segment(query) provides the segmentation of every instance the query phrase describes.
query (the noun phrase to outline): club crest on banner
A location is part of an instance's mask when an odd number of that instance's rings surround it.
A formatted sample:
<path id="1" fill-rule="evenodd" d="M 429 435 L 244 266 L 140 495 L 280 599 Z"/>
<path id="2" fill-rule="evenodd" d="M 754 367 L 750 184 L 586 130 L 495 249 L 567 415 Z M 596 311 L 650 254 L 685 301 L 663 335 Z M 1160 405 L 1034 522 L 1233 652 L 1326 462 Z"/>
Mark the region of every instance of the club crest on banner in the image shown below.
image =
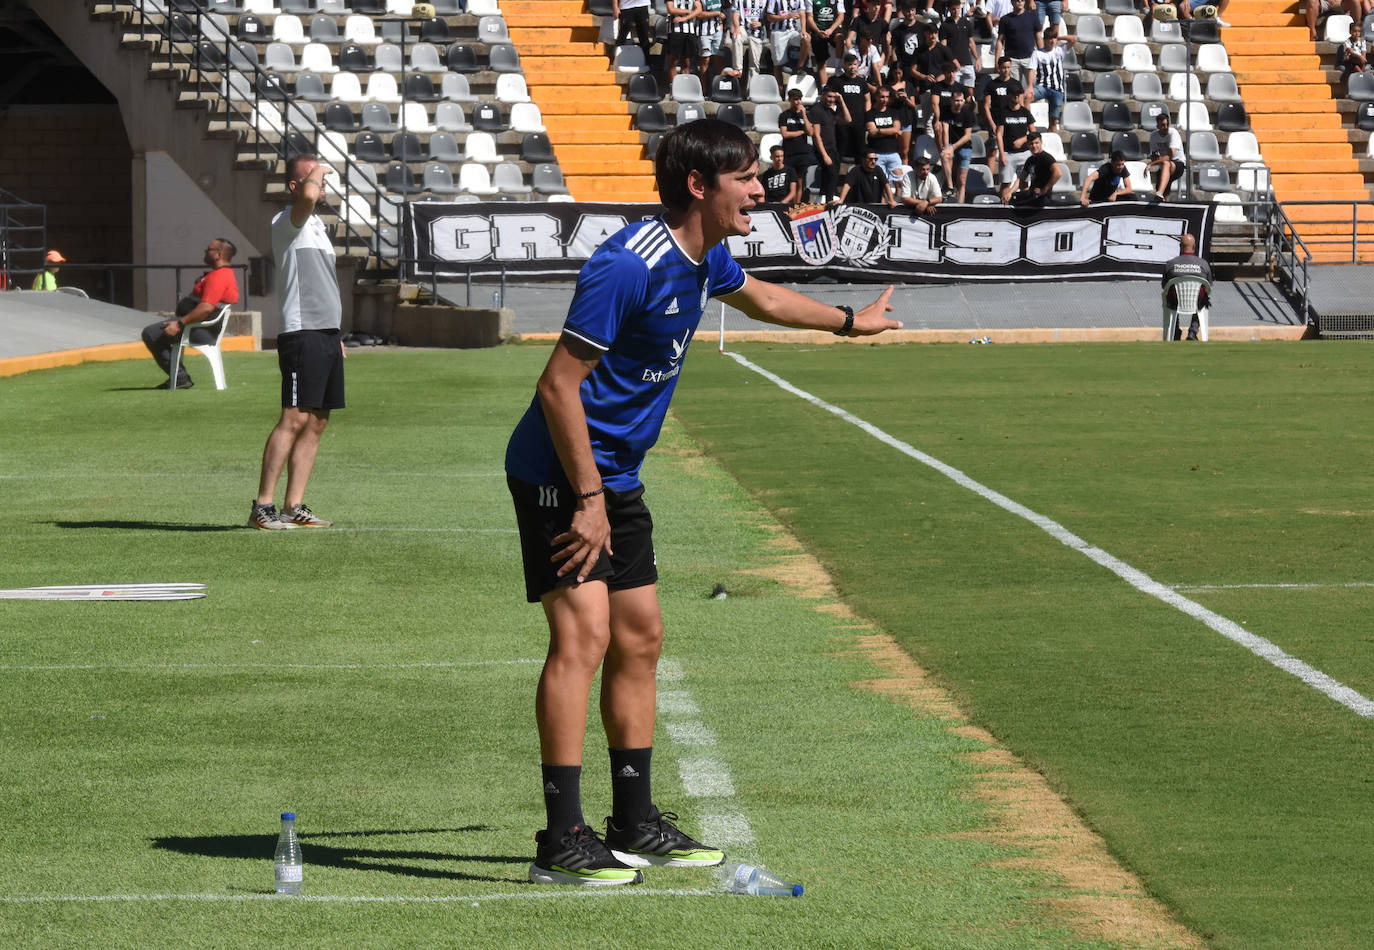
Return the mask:
<path id="1" fill-rule="evenodd" d="M 822 204 L 793 205 L 787 212 L 798 255 L 805 263 L 815 266 L 826 264 L 836 255 L 837 234 L 834 221 L 827 206 Z"/>

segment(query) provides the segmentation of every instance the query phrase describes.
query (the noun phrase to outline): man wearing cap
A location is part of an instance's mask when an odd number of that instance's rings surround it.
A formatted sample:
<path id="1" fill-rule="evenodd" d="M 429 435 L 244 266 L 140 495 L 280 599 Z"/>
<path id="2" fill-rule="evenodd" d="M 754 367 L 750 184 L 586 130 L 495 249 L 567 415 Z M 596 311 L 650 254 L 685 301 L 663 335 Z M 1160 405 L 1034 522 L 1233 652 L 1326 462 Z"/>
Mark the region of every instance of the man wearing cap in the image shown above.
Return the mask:
<path id="1" fill-rule="evenodd" d="M 210 269 L 196 281 L 190 294 L 178 302 L 174 319 L 152 323 L 142 330 L 142 339 L 155 360 L 169 378 L 157 387 L 183 389 L 193 386 L 184 362 L 180 363 L 175 383 L 170 379 L 172 349 L 180 343 L 181 336 L 188 326 L 199 323 L 212 316 L 223 303 L 233 304 L 239 301 L 237 279 L 229 266 L 237 247 L 228 239 L 216 238 L 209 243 L 204 254 L 204 263 Z M 191 330 L 190 342 L 194 344 L 214 342 L 214 333 L 198 327 Z"/>
<path id="2" fill-rule="evenodd" d="M 31 289 L 35 291 L 56 291 L 58 286 L 56 276 L 59 269 L 56 265 L 66 262 L 66 258 L 56 249 L 48 250 L 45 256 L 45 269 L 34 278 Z"/>

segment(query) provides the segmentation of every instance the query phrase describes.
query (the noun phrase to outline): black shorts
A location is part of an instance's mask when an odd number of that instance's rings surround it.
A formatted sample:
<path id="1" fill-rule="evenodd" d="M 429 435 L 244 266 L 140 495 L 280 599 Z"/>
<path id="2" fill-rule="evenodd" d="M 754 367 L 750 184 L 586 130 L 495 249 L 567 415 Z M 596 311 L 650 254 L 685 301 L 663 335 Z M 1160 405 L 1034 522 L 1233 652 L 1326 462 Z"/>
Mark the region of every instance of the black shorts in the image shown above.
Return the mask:
<path id="1" fill-rule="evenodd" d="M 339 330 L 302 330 L 281 334 L 276 338 L 282 381 L 282 407 L 327 410 L 345 408 L 344 369 Z"/>
<path id="2" fill-rule="evenodd" d="M 575 499 L 568 485 L 537 486 L 506 476 L 514 504 L 521 544 L 527 600 L 533 604 L 549 591 L 576 584 L 576 571 L 557 577 L 560 564 L 551 561 L 555 550 L 553 539 L 567 531 L 575 509 Z M 611 546 L 614 552 L 609 558 L 603 551 L 586 580 L 605 580 L 611 590 L 631 589 L 656 583 L 658 578 L 652 540 L 652 518 L 643 500 L 644 488 L 640 487 L 623 493 L 607 488 L 605 493 L 606 509 L 611 528 Z"/>
<path id="3" fill-rule="evenodd" d="M 700 43 L 697 35 L 689 33 L 669 33 L 663 42 L 663 50 L 666 55 L 687 58 L 692 58 L 698 56 L 700 52 Z"/>

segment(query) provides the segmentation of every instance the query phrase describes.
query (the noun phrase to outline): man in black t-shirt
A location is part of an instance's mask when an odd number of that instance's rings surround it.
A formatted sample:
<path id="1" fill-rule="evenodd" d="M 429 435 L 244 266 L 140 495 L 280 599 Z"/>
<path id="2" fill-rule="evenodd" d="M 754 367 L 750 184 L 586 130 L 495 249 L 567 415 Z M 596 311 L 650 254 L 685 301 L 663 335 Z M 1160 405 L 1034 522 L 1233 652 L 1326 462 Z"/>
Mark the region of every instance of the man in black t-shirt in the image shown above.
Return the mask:
<path id="1" fill-rule="evenodd" d="M 987 152 L 993 171 L 997 170 L 1001 164 L 1001 155 L 1000 144 L 997 140 L 996 131 L 1002 123 L 1002 119 L 1007 110 L 1016 107 L 1024 91 L 1024 87 L 1011 76 L 1011 60 L 1004 56 L 997 62 L 997 74 L 985 85 L 982 103 L 982 116 L 985 129 L 993 134 L 989 139 Z"/>
<path id="2" fill-rule="evenodd" d="M 892 24 L 888 41 L 895 57 L 900 79 L 894 75 L 891 80 L 894 85 L 901 81 L 914 79 L 911 69 L 918 52 L 925 45 L 921 35 L 929 28 L 923 19 L 918 18 L 915 4 L 910 0 L 904 0 L 900 5 L 901 19 Z"/>
<path id="3" fill-rule="evenodd" d="M 1111 201 L 1133 196 L 1124 153 L 1118 150 L 1111 153 L 1109 161 L 1090 173 L 1085 180 L 1080 195 L 1080 204 L 1086 207 L 1090 204 Z"/>
<path id="4" fill-rule="evenodd" d="M 837 195 L 839 188 L 840 155 L 836 132 L 847 117 L 840 94 L 829 87 L 822 91 L 820 101 L 812 105 L 807 112 L 813 127 L 813 142 L 818 160 L 816 182 L 817 191 L 824 200 L 829 201 Z"/>
<path id="5" fill-rule="evenodd" d="M 877 155 L 871 148 L 864 152 L 861 162 L 850 170 L 843 183 L 837 204 L 873 204 L 882 203 L 892 206 L 896 203 L 890 185 L 889 177 L 877 164 Z"/>
<path id="6" fill-rule="evenodd" d="M 1021 165 L 1018 177 L 1019 189 L 1013 196 L 1004 193 L 1003 201 L 1020 207 L 1043 208 L 1051 191 L 1061 176 L 1059 165 L 1051 155 L 1044 151 L 1040 133 L 1032 131 L 1028 136 L 1029 155 Z"/>
<path id="7" fill-rule="evenodd" d="M 942 112 L 938 141 L 941 148 L 941 161 L 944 169 L 946 182 L 955 189 L 957 202 L 964 203 L 967 171 L 972 159 L 972 136 L 977 123 L 976 111 L 971 101 L 966 98 L 963 87 L 956 86 L 948 109 Z"/>
<path id="8" fill-rule="evenodd" d="M 840 160 L 857 161 L 861 156 L 865 141 L 865 118 L 869 110 L 868 85 L 858 73 L 858 57 L 852 52 L 845 54 L 843 72 L 829 79 L 825 88 L 838 93 L 843 101 L 849 118 L 836 129 Z"/>
<path id="9" fill-rule="evenodd" d="M 795 172 L 785 164 L 783 146 L 774 145 L 770 151 L 771 165 L 760 174 L 760 180 L 764 188 L 764 201 L 770 203 L 797 203 L 800 199 L 800 183 Z"/>
<path id="10" fill-rule="evenodd" d="M 796 175 L 801 182 L 801 201 L 809 200 L 809 194 L 805 183 L 808 169 L 817 163 L 811 142 L 813 129 L 803 105 L 803 94 L 800 89 L 794 88 L 788 91 L 788 108 L 780 114 L 779 129 L 782 136 L 785 163 Z"/>
<path id="11" fill-rule="evenodd" d="M 916 52 L 909 72 L 917 81 L 919 91 L 928 91 L 951 69 L 953 58 L 948 49 L 940 44 L 936 29 L 928 26 L 923 35 L 922 45 Z"/>
<path id="12" fill-rule="evenodd" d="M 877 154 L 879 164 L 888 175 L 895 177 L 898 169 L 903 163 L 900 151 L 902 131 L 900 118 L 894 110 L 892 89 L 885 86 L 878 90 L 874 108 L 865 119 L 868 136 L 868 148 Z"/>
<path id="13" fill-rule="evenodd" d="M 1032 115 L 1024 103 L 1028 95 L 1024 92 L 1012 108 L 1008 108 L 1003 114 L 1001 124 L 998 128 L 998 146 L 1002 168 L 1002 201 L 1008 200 L 1022 163 L 1029 158 L 1031 151 L 1031 135 L 1037 132 Z"/>
<path id="14" fill-rule="evenodd" d="M 968 11 L 960 0 L 947 0 L 945 16 L 939 27 L 941 41 L 949 50 L 956 67 L 955 76 L 957 82 L 971 88 L 976 80 L 978 64 L 978 53 L 974 40 L 974 25 Z"/>

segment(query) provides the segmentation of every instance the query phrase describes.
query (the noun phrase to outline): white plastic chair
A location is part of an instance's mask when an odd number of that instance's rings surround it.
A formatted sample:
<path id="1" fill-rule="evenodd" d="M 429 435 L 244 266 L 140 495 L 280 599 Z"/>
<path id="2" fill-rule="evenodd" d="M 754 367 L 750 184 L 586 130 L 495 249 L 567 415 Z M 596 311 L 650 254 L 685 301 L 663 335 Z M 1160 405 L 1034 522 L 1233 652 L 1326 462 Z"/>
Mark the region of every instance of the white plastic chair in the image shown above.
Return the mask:
<path id="1" fill-rule="evenodd" d="M 1263 159 L 1259 149 L 1256 136 L 1253 132 L 1238 132 L 1231 132 L 1228 137 L 1225 157 L 1231 161 L 1239 163 L 1262 163 Z"/>
<path id="2" fill-rule="evenodd" d="M 1101 11 L 1096 0 L 1069 0 L 1067 7 L 1067 12 L 1079 17 L 1090 15 L 1100 15 Z"/>
<path id="3" fill-rule="evenodd" d="M 1062 163 L 1067 161 L 1067 157 L 1063 141 L 1058 133 L 1044 132 L 1041 138 L 1043 150 L 1056 159 L 1056 161 Z"/>
<path id="4" fill-rule="evenodd" d="M 1038 129 L 1045 129 L 1048 124 L 1048 101 L 1041 99 L 1031 103 L 1030 107 L 1030 111 L 1032 115 L 1032 120 Z"/>
<path id="5" fill-rule="evenodd" d="M 333 75 L 330 86 L 330 93 L 334 99 L 351 105 L 361 104 L 365 100 L 358 76 L 350 72 L 340 72 Z"/>
<path id="6" fill-rule="evenodd" d="M 1238 168 L 1236 181 L 1237 189 L 1246 195 L 1252 200 L 1262 200 L 1268 197 L 1272 189 L 1269 170 L 1263 163 L 1254 162 L 1248 162 L 1243 164 Z"/>
<path id="7" fill-rule="evenodd" d="M 293 14 L 281 14 L 274 19 L 272 29 L 272 40 L 276 42 L 282 42 L 294 45 L 303 45 L 308 41 L 301 18 Z"/>
<path id="8" fill-rule="evenodd" d="M 1326 42 L 1338 44 L 1342 44 L 1348 39 L 1352 18 L 1346 14 L 1327 16 L 1324 37 Z"/>
<path id="9" fill-rule="evenodd" d="M 759 155 L 766 155 L 771 154 L 772 147 L 776 145 L 781 147 L 783 139 L 780 133 L 768 133 L 760 136 L 759 149 Z"/>
<path id="10" fill-rule="evenodd" d="M 348 143 L 342 133 L 335 131 L 324 131 L 319 137 L 317 146 L 319 157 L 328 164 L 337 168 L 341 167 L 347 162 L 349 155 Z"/>
<path id="11" fill-rule="evenodd" d="M 424 104 L 416 102 L 405 102 L 402 108 L 404 126 L 407 132 L 424 133 L 431 133 L 437 130 L 435 124 L 431 121 Z"/>
<path id="12" fill-rule="evenodd" d="M 509 104 L 514 103 L 527 103 L 531 102 L 524 76 L 516 73 L 504 73 L 497 76 L 495 87 L 495 96 L 498 102 Z M 692 80 L 698 78 L 691 75 Z"/>
<path id="13" fill-rule="evenodd" d="M 333 62 L 331 50 L 325 44 L 312 42 L 307 44 L 302 50 L 300 58 L 300 70 L 323 74 L 332 74 L 338 72 L 338 68 Z"/>
<path id="14" fill-rule="evenodd" d="M 532 102 L 514 104 L 511 109 L 510 118 L 512 130 L 522 134 L 545 132 L 546 128 L 538 105 Z"/>
<path id="15" fill-rule="evenodd" d="M 411 49 L 410 58 L 410 68 L 415 71 L 430 73 L 442 73 L 445 69 L 436 46 L 427 42 L 419 42 Z"/>
<path id="16" fill-rule="evenodd" d="M 1194 100 L 1180 105 L 1176 124 L 1182 133 L 1210 132 L 1213 128 L 1206 102 L 1198 100 Z"/>
<path id="17" fill-rule="evenodd" d="M 1137 194 L 1148 194 L 1154 191 L 1154 185 L 1147 172 L 1147 163 L 1143 161 L 1127 161 L 1126 168 L 1132 191 Z"/>
<path id="18" fill-rule="evenodd" d="M 259 133 L 267 133 L 279 138 L 285 134 L 285 129 L 281 113 L 276 105 L 264 100 L 259 100 L 254 106 L 250 121 L 254 130 Z"/>
<path id="19" fill-rule="evenodd" d="M 1198 101 L 1203 99 L 1200 83 L 1196 73 L 1190 74 L 1177 73 L 1170 76 L 1167 98 L 1171 100 L 1178 101 L 1190 100 Z"/>
<path id="20" fill-rule="evenodd" d="M 673 78 L 670 94 L 671 99 L 680 103 L 702 103 L 705 99 L 700 79 L 696 74 L 687 73 L 680 73 Z"/>
<path id="21" fill-rule="evenodd" d="M 1144 42 L 1127 44 L 1122 50 L 1122 68 L 1129 72 L 1155 72 L 1154 60 L 1149 48 Z"/>
<path id="22" fill-rule="evenodd" d="M 440 93 L 444 100 L 455 103 L 474 103 L 478 101 L 477 97 L 472 94 L 468 77 L 464 74 L 452 72 L 447 72 L 441 77 Z"/>
<path id="23" fill-rule="evenodd" d="M 380 43 L 381 39 L 376 33 L 374 22 L 370 16 L 356 14 L 346 17 L 343 36 L 344 41 L 365 46 L 374 46 Z"/>
<path id="24" fill-rule="evenodd" d="M 782 100 L 776 79 L 771 75 L 764 73 L 756 73 L 750 77 L 748 96 L 749 100 L 757 104 L 764 103 L 780 103 Z"/>
<path id="25" fill-rule="evenodd" d="M 483 165 L 473 162 L 469 162 L 460 166 L 459 172 L 458 187 L 465 192 L 476 195 L 489 196 L 497 194 L 499 190 L 491 184 L 490 175 L 487 168 Z"/>
<path id="26" fill-rule="evenodd" d="M 220 345 L 226 330 L 231 304 L 225 303 L 219 306 L 212 317 L 198 324 L 193 324 L 180 334 L 179 344 L 172 348 L 169 389 L 174 389 L 180 370 L 184 349 L 193 349 L 206 357 L 210 364 L 216 389 L 224 391 L 227 387 Z M 213 342 L 198 343 L 190 342 L 191 333 L 197 328 L 216 331 Z"/>
<path id="27" fill-rule="evenodd" d="M 1162 289 L 1161 297 L 1163 316 L 1163 339 L 1167 342 L 1172 341 L 1184 317 L 1190 325 L 1192 317 L 1196 315 L 1199 321 L 1199 339 L 1204 342 L 1208 341 L 1209 306 L 1198 307 L 1200 291 L 1205 288 L 1210 298 L 1211 283 L 1202 277 L 1189 275 L 1176 277 L 1166 282 Z M 1171 290 L 1175 296 L 1175 305 L 1171 307 L 1168 301 Z"/>
<path id="28" fill-rule="evenodd" d="M 1095 14 L 1079 15 L 1074 32 L 1081 43 L 1104 43 L 1108 41 L 1108 37 L 1103 19 Z"/>
<path id="29" fill-rule="evenodd" d="M 819 90 L 815 77 L 806 73 L 794 73 L 787 82 L 787 90 L 800 89 L 803 94 L 803 103 L 808 106 L 814 104 L 819 98 Z"/>
<path id="30" fill-rule="evenodd" d="M 1203 73 L 1228 73 L 1232 72 L 1227 51 L 1222 43 L 1211 43 L 1198 46 L 1196 58 L 1196 70 Z"/>
<path id="31" fill-rule="evenodd" d="M 1061 126 L 1064 130 L 1072 132 L 1084 131 L 1093 132 L 1097 131 L 1097 126 L 1094 122 L 1090 104 L 1086 101 L 1069 101 L 1064 103 L 1061 118 Z"/>
<path id="32" fill-rule="evenodd" d="M 1120 15 L 1115 17 L 1113 24 L 1112 37 L 1114 41 L 1122 44 L 1139 43 L 1144 43 L 1146 39 L 1142 21 L 1138 16 L 1130 15 Z"/>
<path id="33" fill-rule="evenodd" d="M 490 133 L 482 132 L 473 132 L 468 135 L 464 143 L 465 154 L 464 158 L 469 163 L 495 164 L 500 160 L 498 156 L 494 137 Z"/>
<path id="34" fill-rule="evenodd" d="M 410 17 L 413 13 L 414 0 L 387 0 L 386 11 L 387 15 L 393 15 L 405 17 Z"/>
<path id="35" fill-rule="evenodd" d="M 398 104 L 402 102 L 395 76 L 389 73 L 374 73 L 369 75 L 364 97 L 366 100 L 391 104 Z"/>

